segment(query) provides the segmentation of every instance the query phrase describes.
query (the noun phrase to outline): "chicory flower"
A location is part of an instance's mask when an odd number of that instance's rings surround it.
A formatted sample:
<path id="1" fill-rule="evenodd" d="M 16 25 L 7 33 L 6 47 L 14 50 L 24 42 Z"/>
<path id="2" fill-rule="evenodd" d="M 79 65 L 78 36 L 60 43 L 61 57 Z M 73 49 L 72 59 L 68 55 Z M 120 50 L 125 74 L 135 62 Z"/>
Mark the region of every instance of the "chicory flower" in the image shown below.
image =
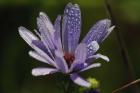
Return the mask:
<path id="1" fill-rule="evenodd" d="M 29 51 L 29 55 L 34 58 L 40 61 L 50 65 L 52 67 L 42 67 L 34 68 L 32 71 L 32 75 L 36 76 L 52 74 L 52 73 L 61 72 L 69 75 L 73 82 L 81 86 L 88 87 L 92 86 L 91 85 L 90 83 L 79 76 L 79 73 L 86 70 L 96 67 L 98 67 L 102 64 L 98 63 L 94 63 L 90 60 L 94 60 L 100 58 L 101 58 L 109 62 L 109 58 L 103 55 L 96 53 L 99 48 L 99 45 L 110 33 L 113 30 L 114 26 L 111 26 L 111 21 L 108 19 L 104 19 L 98 22 L 92 27 L 83 40 L 79 43 L 79 39 L 81 31 L 81 12 L 79 6 L 76 4 L 74 4 L 68 3 L 65 8 L 63 18 L 60 14 L 56 19 L 54 26 L 46 14 L 42 12 L 40 12 L 39 16 L 37 19 L 38 32 L 36 29 L 35 31 L 36 35 L 35 35 L 30 31 L 27 29 L 23 27 L 19 27 L 19 33 L 22 38 L 28 43 L 28 45 L 34 49 L 33 51 Z"/>

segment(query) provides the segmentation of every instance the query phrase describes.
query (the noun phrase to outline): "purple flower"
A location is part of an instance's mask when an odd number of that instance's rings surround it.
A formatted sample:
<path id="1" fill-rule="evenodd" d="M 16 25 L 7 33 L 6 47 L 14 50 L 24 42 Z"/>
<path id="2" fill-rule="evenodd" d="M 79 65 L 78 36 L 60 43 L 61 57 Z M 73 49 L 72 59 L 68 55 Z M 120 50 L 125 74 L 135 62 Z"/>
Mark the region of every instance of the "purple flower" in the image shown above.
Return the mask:
<path id="1" fill-rule="evenodd" d="M 80 77 L 78 73 L 95 67 L 98 67 L 102 64 L 98 63 L 94 63 L 90 60 L 94 60 L 100 58 L 101 58 L 107 61 L 108 63 L 109 59 L 109 58 L 103 55 L 99 54 L 96 53 L 99 48 L 99 45 L 110 33 L 113 30 L 114 26 L 110 27 L 112 22 L 108 19 L 104 19 L 98 22 L 92 27 L 83 40 L 79 43 L 79 39 L 81 30 L 81 14 L 79 6 L 76 4 L 74 4 L 68 3 L 64 11 L 64 14 L 62 20 L 60 14 L 56 19 L 56 20 L 53 25 L 48 17 L 45 13 L 41 12 L 40 12 L 39 16 L 37 19 L 38 32 L 36 29 L 35 31 L 36 35 L 35 35 L 30 31 L 23 27 L 19 27 L 19 33 L 20 35 L 28 44 L 30 46 L 34 49 L 33 51 L 29 51 L 29 55 L 34 58 L 42 62 L 49 64 L 52 67 L 42 67 L 34 68 L 32 71 L 32 75 L 36 76 L 52 74 L 52 73 L 61 72 L 70 75 L 70 77 L 73 81 L 75 83 L 82 86 L 86 87 L 90 87 L 91 84 L 87 81 Z"/>

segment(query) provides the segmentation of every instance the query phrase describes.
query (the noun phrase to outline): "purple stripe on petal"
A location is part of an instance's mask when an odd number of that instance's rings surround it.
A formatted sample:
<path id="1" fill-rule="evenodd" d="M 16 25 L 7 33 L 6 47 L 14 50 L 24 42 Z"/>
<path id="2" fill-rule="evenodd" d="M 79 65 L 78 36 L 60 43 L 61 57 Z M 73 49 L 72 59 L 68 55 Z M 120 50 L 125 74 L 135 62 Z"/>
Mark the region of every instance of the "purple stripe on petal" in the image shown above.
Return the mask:
<path id="1" fill-rule="evenodd" d="M 77 84 L 78 85 L 85 87 L 90 87 L 91 85 L 91 84 L 79 76 L 78 74 L 74 73 L 70 75 L 71 78 L 73 82 Z"/>
<path id="2" fill-rule="evenodd" d="M 56 58 L 55 56 L 55 61 L 57 65 L 57 68 L 63 72 L 64 73 L 68 73 L 68 66 L 64 58 L 62 53 L 57 50 L 55 52 Z"/>
<path id="3" fill-rule="evenodd" d="M 32 75 L 35 76 L 39 76 L 44 75 L 42 76 L 46 75 L 51 74 L 58 72 L 58 70 L 53 68 L 49 68 L 39 67 L 41 68 L 36 68 L 32 69 Z"/>
<path id="4" fill-rule="evenodd" d="M 32 43 L 33 44 L 37 46 L 42 50 L 47 53 L 48 53 L 48 51 L 46 47 L 42 41 L 38 40 L 33 40 Z"/>
<path id="5" fill-rule="evenodd" d="M 81 14 L 79 6 L 77 4 L 73 5 L 70 3 L 66 6 L 66 7 L 64 11 L 64 15 L 62 27 L 62 37 L 65 51 L 70 53 L 74 53 L 75 50 L 77 46 L 79 40 L 81 29 Z"/>
<path id="6" fill-rule="evenodd" d="M 84 38 L 82 42 L 88 44 L 92 41 L 97 41 L 98 43 L 102 43 L 101 42 L 106 36 L 108 32 L 108 30 L 111 25 L 111 21 L 109 19 L 106 19 L 102 20 L 96 23 L 90 30 L 87 34 L 85 38 Z"/>
<path id="7" fill-rule="evenodd" d="M 51 50 L 48 49 L 50 48 L 46 48 L 46 47 L 42 41 L 38 40 L 33 40 L 32 43 L 33 44 L 39 48 L 43 51 L 50 57 L 53 59 L 54 59 L 54 58 L 53 54 Z"/>

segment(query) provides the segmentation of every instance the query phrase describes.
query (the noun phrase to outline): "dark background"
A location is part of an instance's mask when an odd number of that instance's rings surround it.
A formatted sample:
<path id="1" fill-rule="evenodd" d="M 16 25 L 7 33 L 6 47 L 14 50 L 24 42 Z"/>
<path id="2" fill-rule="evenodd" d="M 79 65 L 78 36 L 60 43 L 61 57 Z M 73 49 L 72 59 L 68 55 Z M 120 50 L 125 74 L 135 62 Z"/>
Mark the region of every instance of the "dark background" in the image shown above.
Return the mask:
<path id="1" fill-rule="evenodd" d="M 109 18 L 108 14 L 106 10 L 104 0 L 0 0 L 0 52 L 0 93 L 61 93 L 57 87 L 54 79 L 58 77 L 49 76 L 41 77 L 33 77 L 31 74 L 31 69 L 38 66 L 45 65 L 33 59 L 28 56 L 28 51 L 32 49 L 27 45 L 20 37 L 18 33 L 18 27 L 22 25 L 23 26 L 31 30 L 37 28 L 36 23 L 36 18 L 40 11 L 45 11 L 53 22 L 58 14 L 63 14 L 63 10 L 65 6 L 68 2 L 78 3 L 80 5 L 82 13 L 82 33 L 81 38 L 85 35 L 95 22 L 101 19 L 105 18 Z M 140 0 L 110 0 L 110 1 L 115 18 L 118 24 L 119 31 L 120 31 L 125 43 L 131 63 L 132 68 L 133 67 L 132 71 L 134 75 L 134 79 L 140 78 Z M 108 64 L 101 60 L 96 60 L 102 63 L 102 65 L 100 68 L 92 69 L 82 73 L 82 76 L 88 77 L 88 76 L 97 78 L 101 84 L 101 93 L 111 93 L 115 89 L 121 87 L 121 86 L 130 82 L 130 73 L 126 63 L 123 62 L 119 44 L 114 30 L 109 37 L 100 45 L 100 49 L 98 52 L 109 56 L 111 61 Z M 136 84 L 137 88 L 131 87 L 133 86 L 127 88 L 121 91 L 117 93 L 135 93 L 136 88 L 140 93 L 140 84 Z"/>

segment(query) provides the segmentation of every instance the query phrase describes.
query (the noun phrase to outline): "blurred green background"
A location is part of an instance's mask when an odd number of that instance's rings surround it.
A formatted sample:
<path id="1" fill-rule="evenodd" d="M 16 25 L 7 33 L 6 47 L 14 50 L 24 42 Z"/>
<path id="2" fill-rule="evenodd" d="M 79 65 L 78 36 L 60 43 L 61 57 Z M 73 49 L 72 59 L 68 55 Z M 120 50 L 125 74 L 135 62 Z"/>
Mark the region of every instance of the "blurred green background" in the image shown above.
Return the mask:
<path id="1" fill-rule="evenodd" d="M 32 49 L 21 39 L 18 33 L 18 27 L 22 25 L 23 26 L 31 30 L 37 28 L 36 23 L 36 18 L 40 11 L 45 11 L 53 22 L 58 14 L 63 14 L 63 10 L 66 4 L 70 2 L 76 3 L 80 5 L 82 13 L 82 38 L 88 31 L 93 24 L 97 21 L 104 18 L 109 18 L 108 14 L 105 7 L 104 0 L 0 0 L 0 37 L 1 41 L 0 48 L 1 53 L 0 54 L 0 93 L 61 93 L 54 80 L 56 77 L 51 76 L 39 77 L 33 77 L 31 74 L 31 69 L 35 67 L 44 65 L 46 65 L 33 59 L 28 56 L 28 51 Z M 140 0 L 110 0 L 113 12 L 118 24 L 119 28 L 118 30 L 120 31 L 125 42 L 131 62 L 133 67 L 134 79 L 140 78 Z M 123 62 L 118 41 L 116 37 L 115 30 L 100 46 L 99 52 L 106 55 L 110 58 L 111 62 L 107 63 L 101 60 L 96 60 L 102 63 L 102 65 L 100 68 L 92 69 L 82 73 L 82 77 L 83 76 L 87 78 L 88 76 L 97 78 L 101 84 L 101 93 L 111 93 L 114 89 L 118 88 L 132 80 L 129 79 L 130 75 L 127 68 L 126 63 Z M 124 90 L 117 93 L 135 93 L 133 90 L 134 87 L 130 87 Z M 140 93 L 140 84 L 137 84 L 137 93 Z"/>

